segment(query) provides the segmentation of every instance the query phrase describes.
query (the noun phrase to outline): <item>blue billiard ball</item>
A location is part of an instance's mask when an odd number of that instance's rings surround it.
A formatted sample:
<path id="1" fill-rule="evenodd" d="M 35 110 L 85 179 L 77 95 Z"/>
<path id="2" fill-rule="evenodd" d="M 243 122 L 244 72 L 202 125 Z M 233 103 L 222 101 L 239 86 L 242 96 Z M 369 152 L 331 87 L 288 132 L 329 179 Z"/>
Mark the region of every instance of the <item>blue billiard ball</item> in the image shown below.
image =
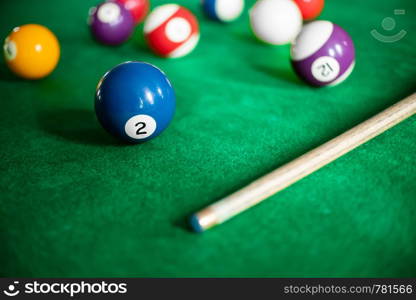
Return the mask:
<path id="1" fill-rule="evenodd" d="M 104 75 L 99 82 L 96 90 L 95 101 L 95 111 L 98 119 L 103 128 L 116 137 L 126 141 L 136 143 L 146 141 L 159 135 L 162 131 L 166 129 L 173 117 L 176 103 L 174 90 L 167 76 L 158 68 L 150 64 L 142 62 L 125 62 L 113 68 Z"/>
<path id="2" fill-rule="evenodd" d="M 202 8 L 205 14 L 211 19 L 223 22 L 230 22 L 236 19 L 240 16 L 243 11 L 244 7 L 244 0 L 202 0 Z"/>

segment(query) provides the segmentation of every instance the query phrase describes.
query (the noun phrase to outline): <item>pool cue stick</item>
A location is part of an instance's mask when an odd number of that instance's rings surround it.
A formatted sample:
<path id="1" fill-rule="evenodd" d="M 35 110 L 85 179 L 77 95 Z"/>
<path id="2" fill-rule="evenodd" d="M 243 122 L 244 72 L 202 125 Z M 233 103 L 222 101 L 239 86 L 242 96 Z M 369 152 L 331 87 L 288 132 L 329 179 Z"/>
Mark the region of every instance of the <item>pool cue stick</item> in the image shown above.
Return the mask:
<path id="1" fill-rule="evenodd" d="M 198 232 L 202 232 L 214 226 L 222 223 L 255 205 L 303 178 L 380 134 L 416 113 L 416 93 L 415 93 L 397 103 L 362 123 L 309 152 L 254 181 L 245 187 L 201 210 L 191 216 L 190 223 L 194 231 Z"/>

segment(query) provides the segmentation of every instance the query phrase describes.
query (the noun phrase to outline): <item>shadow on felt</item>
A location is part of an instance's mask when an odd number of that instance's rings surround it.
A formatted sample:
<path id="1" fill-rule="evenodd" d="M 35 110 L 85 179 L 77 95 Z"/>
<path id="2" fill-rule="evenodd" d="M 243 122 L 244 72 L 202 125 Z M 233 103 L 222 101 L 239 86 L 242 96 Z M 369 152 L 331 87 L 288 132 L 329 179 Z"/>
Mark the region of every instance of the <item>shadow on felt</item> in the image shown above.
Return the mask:
<path id="1" fill-rule="evenodd" d="M 234 37 L 239 40 L 245 43 L 247 43 L 257 46 L 255 47 L 259 47 L 259 44 L 262 45 L 266 46 L 266 44 L 264 44 L 255 37 L 253 33 L 247 32 L 243 33 L 238 32 L 234 33 Z"/>
<path id="2" fill-rule="evenodd" d="M 23 80 L 25 79 L 20 78 L 14 74 L 10 71 L 5 63 L 0 63 L 0 81 L 11 82 L 25 81 Z"/>
<path id="3" fill-rule="evenodd" d="M 132 45 L 133 45 L 135 51 L 139 50 L 140 51 L 142 55 L 146 55 L 155 56 L 155 54 L 151 51 L 145 38 L 143 32 L 143 25 L 138 25 L 140 26 L 137 26 L 131 38 L 133 41 Z"/>
<path id="4" fill-rule="evenodd" d="M 74 143 L 88 145 L 109 145 L 118 146 L 123 145 L 104 131 L 100 126 L 93 111 L 80 109 L 66 109 L 62 110 L 45 111 L 40 113 L 38 117 L 38 121 L 42 129 L 49 134 L 57 137 L 62 138 Z"/>
<path id="5" fill-rule="evenodd" d="M 189 222 L 189 216 L 185 216 L 185 215 L 172 221 L 171 224 L 174 227 L 181 230 L 181 231 L 189 233 L 193 233 L 193 230 Z"/>
<path id="6" fill-rule="evenodd" d="M 304 85 L 304 83 L 294 72 L 290 64 L 290 45 L 285 45 L 277 46 L 273 45 L 269 45 L 255 38 L 254 34 L 245 33 L 243 34 L 235 34 L 236 38 L 247 43 L 254 44 L 259 51 L 257 55 L 250 54 L 243 58 L 245 62 L 249 63 L 253 69 L 270 77 L 273 78 L 297 85 Z"/>
<path id="7" fill-rule="evenodd" d="M 289 83 L 299 85 L 305 85 L 303 81 L 299 79 L 293 71 L 288 68 L 282 67 L 269 66 L 257 64 L 258 65 L 253 65 L 253 68 L 260 72 L 261 72 L 271 77 L 275 78 L 280 79 Z"/>

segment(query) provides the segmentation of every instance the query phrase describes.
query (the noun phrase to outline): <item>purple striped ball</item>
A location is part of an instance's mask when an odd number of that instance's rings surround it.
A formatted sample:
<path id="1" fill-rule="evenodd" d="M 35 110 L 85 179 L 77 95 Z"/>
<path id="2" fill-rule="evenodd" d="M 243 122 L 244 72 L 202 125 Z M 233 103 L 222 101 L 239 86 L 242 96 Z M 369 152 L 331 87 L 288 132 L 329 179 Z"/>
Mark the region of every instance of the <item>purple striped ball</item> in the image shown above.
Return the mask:
<path id="1" fill-rule="evenodd" d="M 118 3 L 112 2 L 104 2 L 98 6 L 90 9 L 89 19 L 89 23 L 92 34 L 99 42 L 109 45 L 118 45 L 126 41 L 132 34 L 134 27 L 134 21 L 131 13 Z"/>
<path id="2" fill-rule="evenodd" d="M 291 50 L 291 59 L 292 65 L 295 71 L 303 80 L 312 85 L 317 86 L 331 86 L 336 85 L 342 82 L 352 73 L 355 63 L 355 50 L 353 42 L 348 33 L 339 26 L 329 21 L 315 21 L 305 25 L 293 44 Z"/>

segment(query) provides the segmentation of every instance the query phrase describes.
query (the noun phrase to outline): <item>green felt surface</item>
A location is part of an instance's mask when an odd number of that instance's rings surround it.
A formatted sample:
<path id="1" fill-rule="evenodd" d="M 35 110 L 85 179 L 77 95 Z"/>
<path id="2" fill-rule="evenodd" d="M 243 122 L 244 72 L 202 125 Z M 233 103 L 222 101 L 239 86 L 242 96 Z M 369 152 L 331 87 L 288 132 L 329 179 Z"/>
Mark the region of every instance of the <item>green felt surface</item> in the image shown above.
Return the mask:
<path id="1" fill-rule="evenodd" d="M 272 47 L 256 42 L 249 30 L 247 13 L 236 23 L 224 25 L 209 21 L 202 16 L 197 1 L 177 1 L 191 9 L 200 19 L 201 41 L 194 53 L 182 59 L 168 60 L 156 57 L 144 47 L 140 26 L 132 40 L 120 47 L 105 47 L 91 40 L 86 23 L 87 10 L 95 1 L 76 0 L 60 1 L 0 1 L 0 36 L 5 37 L 14 26 L 32 22 L 46 25 L 56 33 L 62 46 L 62 55 L 59 66 L 51 76 L 39 81 L 23 81 L 10 74 L 2 61 L 0 68 L 0 276 L 243 276 L 404 277 L 416 275 L 416 118 L 412 117 L 385 133 L 229 222 L 201 235 L 194 234 L 187 228 L 186 219 L 190 214 L 350 128 L 413 92 L 416 85 L 415 0 L 329 0 L 320 19 L 329 19 L 345 28 L 355 40 L 357 54 L 356 69 L 348 80 L 337 87 L 320 89 L 309 87 L 297 79 L 290 67 L 288 47 Z M 106 134 L 97 123 L 93 109 L 94 90 L 100 77 L 113 66 L 126 60 L 143 60 L 157 65 L 167 73 L 177 93 L 177 111 L 171 126 L 159 137 L 140 146 L 123 145 Z M 381 43 L 370 35 L 372 28 L 389 35 L 381 26 L 381 21 L 388 16 L 396 18 L 397 26 L 393 33 L 406 29 L 407 35 L 396 43 Z M 394 16 L 393 9 L 406 9 L 406 15 Z M 152 1 L 154 6 L 165 1 Z"/>

